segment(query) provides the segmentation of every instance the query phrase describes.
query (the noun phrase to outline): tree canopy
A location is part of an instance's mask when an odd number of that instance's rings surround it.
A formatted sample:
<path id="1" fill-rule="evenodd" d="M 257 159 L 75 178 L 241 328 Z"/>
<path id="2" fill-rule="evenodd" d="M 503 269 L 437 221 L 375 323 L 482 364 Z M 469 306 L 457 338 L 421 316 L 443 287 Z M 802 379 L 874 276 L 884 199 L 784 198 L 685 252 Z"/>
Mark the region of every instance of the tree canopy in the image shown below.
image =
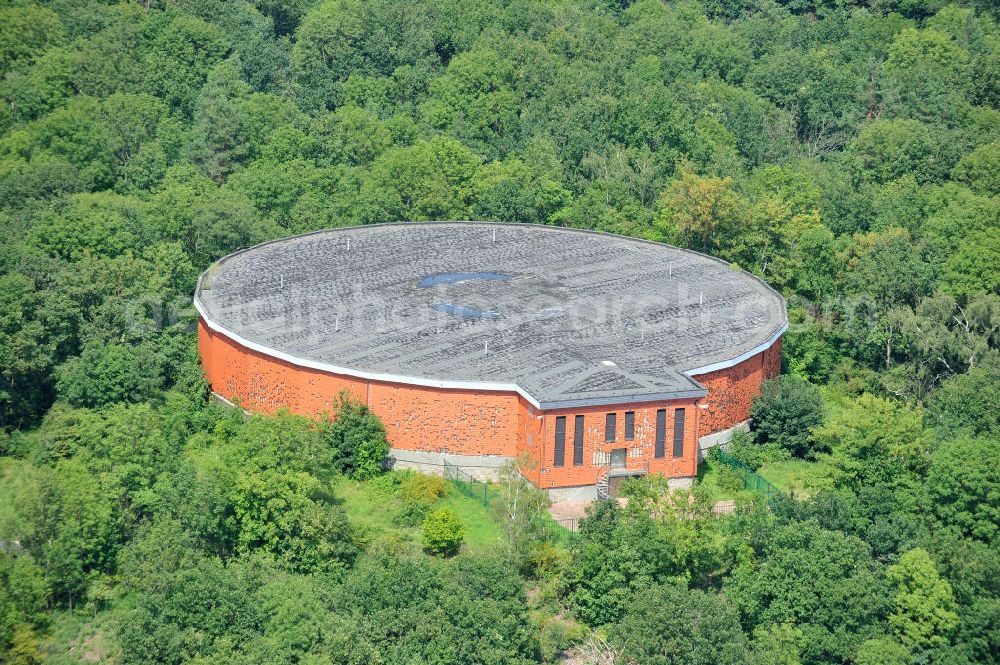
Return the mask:
<path id="1" fill-rule="evenodd" d="M 1000 441 L 1000 38 L 995 3 L 984 0 L 275 0 L 96 2 L 89 0 L 10 0 L 0 13 L 0 661 L 69 663 L 83 652 L 120 663 L 527 663 L 589 658 L 594 662 L 820 665 L 989 663 L 1000 653 L 999 459 Z M 692 492 L 677 492 L 661 477 L 627 483 L 628 503 L 598 502 L 571 537 L 546 517 L 547 499 L 507 468 L 490 507 L 468 508 L 452 483 L 385 470 L 386 429 L 374 413 L 346 396 L 328 395 L 333 411 L 315 421 L 285 413 L 254 417 L 212 404 L 198 363 L 192 293 L 198 274 L 232 250 L 291 234 L 354 224 L 466 218 L 554 225 L 626 234 L 711 254 L 773 285 L 789 303 L 780 377 L 754 398 L 752 430 L 729 451 L 761 472 L 771 462 L 784 464 L 783 497 L 747 496 L 738 477 L 707 462 Z M 712 510 L 718 488 L 739 496 L 731 514 Z"/>

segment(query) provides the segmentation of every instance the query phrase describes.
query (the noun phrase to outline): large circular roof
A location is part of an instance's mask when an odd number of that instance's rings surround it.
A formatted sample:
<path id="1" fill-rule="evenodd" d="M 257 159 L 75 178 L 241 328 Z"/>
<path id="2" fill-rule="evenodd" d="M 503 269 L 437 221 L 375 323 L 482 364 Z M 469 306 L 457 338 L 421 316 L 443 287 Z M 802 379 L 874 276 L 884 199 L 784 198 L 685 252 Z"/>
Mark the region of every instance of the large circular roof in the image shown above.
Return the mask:
<path id="1" fill-rule="evenodd" d="M 230 255 L 211 267 L 200 279 L 194 302 L 209 327 L 249 347 L 294 363 L 362 377 L 459 388 L 515 390 L 543 408 L 698 396 L 706 391 L 689 376 L 732 365 L 770 346 L 786 327 L 785 301 L 760 280 L 711 257 L 657 243 L 598 233 L 537 225 L 460 222 L 430 222 L 375 225 L 328 230 L 265 243 Z"/>

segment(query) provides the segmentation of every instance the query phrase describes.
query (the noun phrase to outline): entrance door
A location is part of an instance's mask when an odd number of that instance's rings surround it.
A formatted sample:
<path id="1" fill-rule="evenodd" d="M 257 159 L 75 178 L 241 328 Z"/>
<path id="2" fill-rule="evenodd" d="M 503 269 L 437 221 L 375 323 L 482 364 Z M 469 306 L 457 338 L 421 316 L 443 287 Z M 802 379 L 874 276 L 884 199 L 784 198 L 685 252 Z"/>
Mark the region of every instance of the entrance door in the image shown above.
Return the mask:
<path id="1" fill-rule="evenodd" d="M 611 451 L 610 467 L 613 469 L 624 469 L 626 466 L 626 448 L 616 448 Z"/>
<path id="2" fill-rule="evenodd" d="M 624 481 L 632 476 L 627 475 L 618 475 L 609 477 L 609 497 L 614 498 L 618 497 L 620 488 Z"/>

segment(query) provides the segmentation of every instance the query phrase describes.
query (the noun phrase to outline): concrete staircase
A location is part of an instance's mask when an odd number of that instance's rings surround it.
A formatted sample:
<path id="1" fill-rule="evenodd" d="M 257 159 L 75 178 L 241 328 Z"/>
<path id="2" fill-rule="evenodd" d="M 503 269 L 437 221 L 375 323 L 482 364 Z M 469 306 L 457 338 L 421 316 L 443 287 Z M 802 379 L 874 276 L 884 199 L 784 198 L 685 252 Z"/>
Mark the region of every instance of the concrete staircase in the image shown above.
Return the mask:
<path id="1" fill-rule="evenodd" d="M 602 500 L 610 498 L 609 481 L 609 469 L 603 469 L 597 479 L 596 484 L 597 499 Z"/>

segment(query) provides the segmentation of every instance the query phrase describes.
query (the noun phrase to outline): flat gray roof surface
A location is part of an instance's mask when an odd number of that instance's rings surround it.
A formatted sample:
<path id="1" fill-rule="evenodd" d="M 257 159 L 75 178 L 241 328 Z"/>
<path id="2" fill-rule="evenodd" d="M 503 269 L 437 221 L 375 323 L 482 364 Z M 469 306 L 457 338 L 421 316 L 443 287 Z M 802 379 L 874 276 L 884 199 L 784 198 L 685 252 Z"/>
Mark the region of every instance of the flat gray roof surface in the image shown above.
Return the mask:
<path id="1" fill-rule="evenodd" d="M 735 359 L 772 339 L 786 321 L 784 300 L 761 281 L 714 258 L 656 243 L 604 234 L 537 225 L 460 222 L 435 222 L 374 225 L 328 230 L 266 243 L 225 257 L 204 274 L 195 297 L 209 321 L 249 341 L 293 357 L 367 372 L 445 381 L 515 384 L 545 406 L 571 406 L 705 394 L 684 372 Z"/>

